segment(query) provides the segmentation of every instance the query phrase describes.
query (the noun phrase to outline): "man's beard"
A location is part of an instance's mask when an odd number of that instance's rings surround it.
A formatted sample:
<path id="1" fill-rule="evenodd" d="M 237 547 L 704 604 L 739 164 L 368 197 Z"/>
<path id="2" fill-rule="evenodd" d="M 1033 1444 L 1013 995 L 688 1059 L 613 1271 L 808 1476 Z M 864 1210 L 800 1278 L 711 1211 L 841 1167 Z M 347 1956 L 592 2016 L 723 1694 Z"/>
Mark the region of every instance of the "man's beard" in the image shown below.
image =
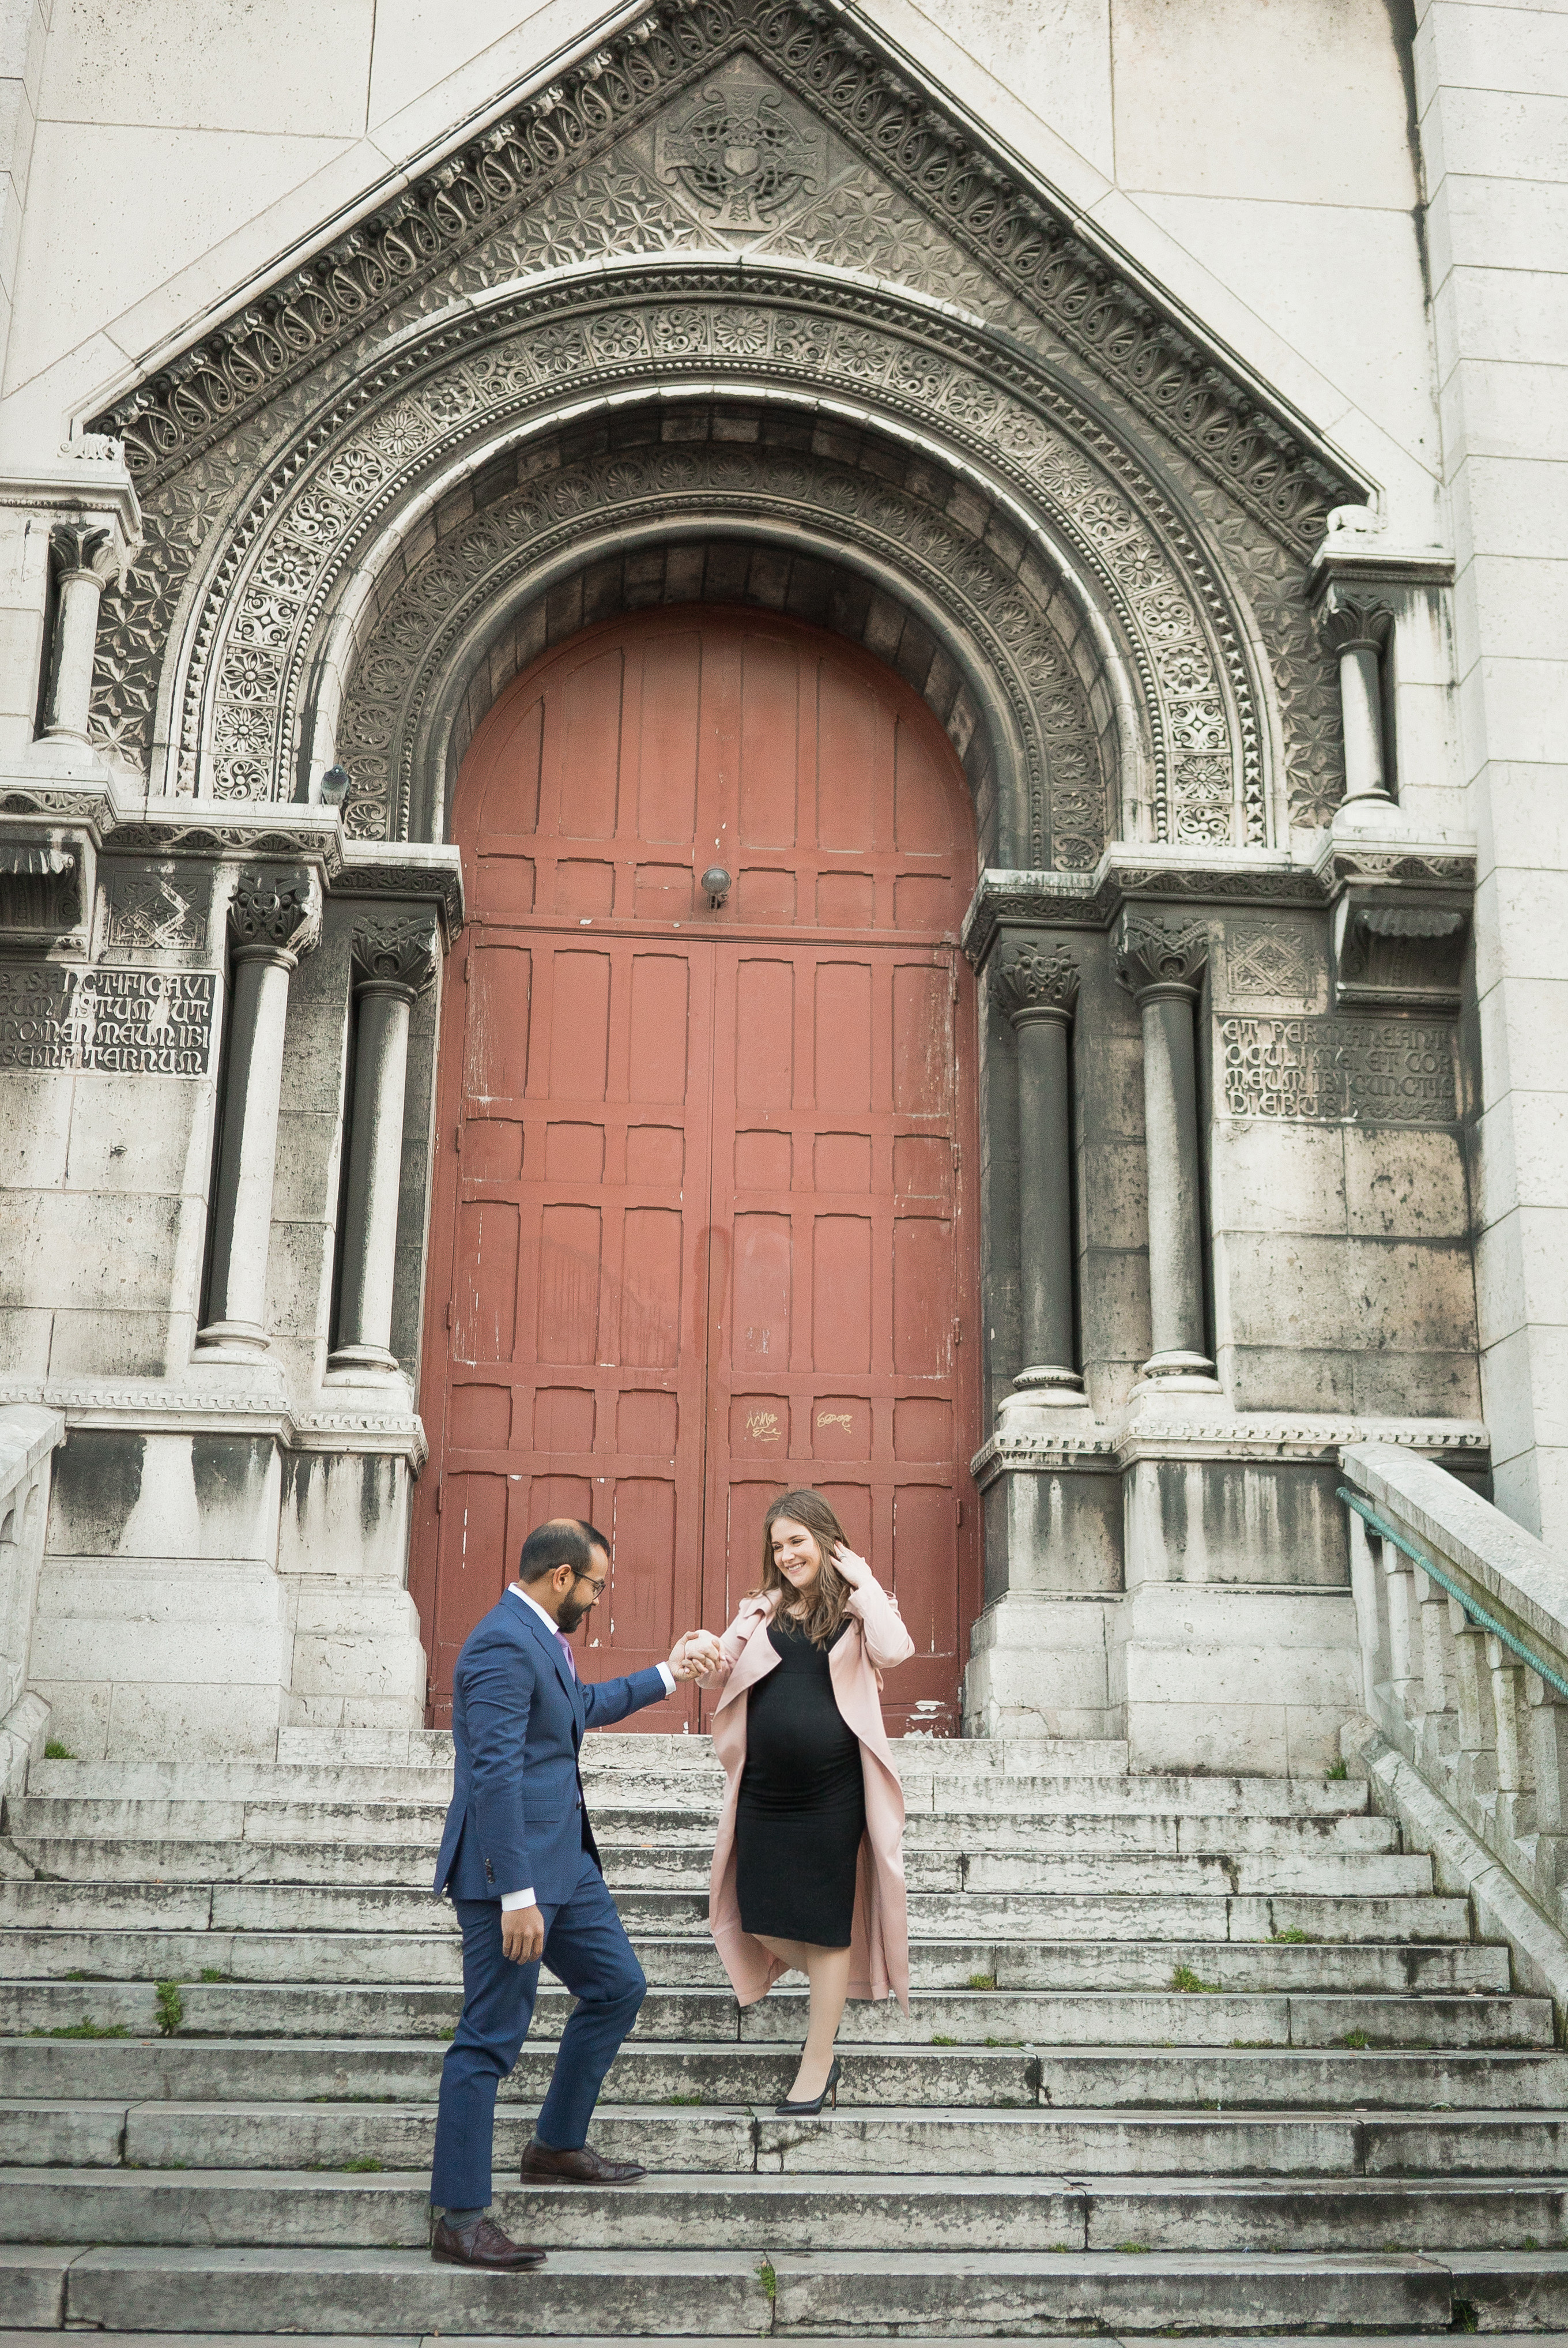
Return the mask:
<path id="1" fill-rule="evenodd" d="M 591 1602 L 581 1603 L 569 1597 L 561 1602 L 557 1618 L 559 1629 L 569 1636 L 573 1632 L 589 1611 Z"/>

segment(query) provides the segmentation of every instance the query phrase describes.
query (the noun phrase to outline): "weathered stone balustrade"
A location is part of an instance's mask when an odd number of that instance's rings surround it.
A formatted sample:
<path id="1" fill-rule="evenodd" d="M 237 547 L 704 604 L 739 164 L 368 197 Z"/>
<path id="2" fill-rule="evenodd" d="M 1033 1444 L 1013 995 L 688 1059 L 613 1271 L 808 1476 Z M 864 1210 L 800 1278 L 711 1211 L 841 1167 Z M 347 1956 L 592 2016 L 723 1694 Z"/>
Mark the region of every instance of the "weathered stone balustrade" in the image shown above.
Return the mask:
<path id="1" fill-rule="evenodd" d="M 1347 1746 L 1368 1773 L 1380 1807 L 1401 1819 L 1409 1847 L 1431 1852 L 1440 1888 L 1471 1897 L 1481 1932 L 1505 1935 L 1513 1943 L 1522 1985 L 1545 1991 L 1568 2010 L 1568 1568 L 1544 1545 L 1441 1468 L 1390 1445 L 1370 1444 L 1344 1450 L 1345 1490 L 1380 1521 L 1372 1525 L 1351 1505 L 1350 1550 L 1369 1729 L 1347 1732 Z"/>

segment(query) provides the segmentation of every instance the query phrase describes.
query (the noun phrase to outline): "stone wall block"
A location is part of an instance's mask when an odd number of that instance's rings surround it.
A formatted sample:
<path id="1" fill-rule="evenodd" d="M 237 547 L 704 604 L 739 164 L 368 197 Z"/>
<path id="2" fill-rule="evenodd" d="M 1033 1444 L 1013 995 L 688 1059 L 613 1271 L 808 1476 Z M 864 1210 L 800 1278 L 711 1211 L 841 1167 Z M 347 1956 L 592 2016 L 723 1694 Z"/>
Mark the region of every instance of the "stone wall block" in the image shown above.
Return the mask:
<path id="1" fill-rule="evenodd" d="M 129 1430 L 76 1427 L 58 1457 L 52 1497 L 48 1549 L 55 1562 L 74 1558 L 169 1559 L 272 1564 L 276 1554 L 280 1467 L 272 1437 L 144 1434 Z"/>
<path id="2" fill-rule="evenodd" d="M 1348 1406 L 1359 1416 L 1475 1419 L 1481 1415 L 1481 1394 L 1478 1359 L 1473 1350 L 1417 1352 L 1389 1349 L 1352 1357 Z"/>
<path id="3" fill-rule="evenodd" d="M 51 1317 L 47 1367 L 51 1377 L 163 1377 L 170 1375 L 189 1358 L 189 1339 L 180 1343 L 179 1320 L 165 1312 L 115 1312 L 87 1310 L 57 1310 Z"/>
<path id="4" fill-rule="evenodd" d="M 65 1180 L 72 1116 L 73 1077 L 65 1072 L 31 1073 L 19 1071 L 7 1073 L 5 1084 L 5 1115 L 0 1121 L 0 1191 L 7 1196 L 6 1229 L 11 1227 L 12 1202 L 16 1192 L 60 1188 Z M 10 1252 L 5 1233 L 0 1230 L 0 1251 Z"/>
<path id="5" fill-rule="evenodd" d="M 412 1478 L 405 1460 L 386 1455 L 302 1451 L 287 1455 L 282 1461 L 278 1554 L 279 1570 L 295 1582 L 313 1574 L 384 1581 L 401 1588 L 405 1576 Z"/>
<path id="6" fill-rule="evenodd" d="M 1103 1602 L 1013 1592 L 983 1612 L 976 1623 L 963 1686 L 965 1735 L 1083 1737 L 1113 1736 L 1119 1733 L 1119 1715 L 1108 1689 L 1107 1633 L 1111 1609 Z"/>
<path id="7" fill-rule="evenodd" d="M 1221 1341 L 1218 1350 L 1219 1367 L 1229 1396 L 1237 1411 L 1299 1410 L 1351 1412 L 1357 1406 L 1357 1375 L 1354 1359 L 1340 1350 L 1288 1345 L 1245 1345 Z"/>
<path id="8" fill-rule="evenodd" d="M 92 1195 L 134 1193 L 193 1201 L 204 1211 L 210 1171 L 212 1086 L 200 1081 L 179 1081 L 137 1075 L 96 1074 L 77 1078 L 65 1181 L 69 1189 Z M 118 1221 L 118 1204 L 104 1219 Z"/>
<path id="9" fill-rule="evenodd" d="M 1343 1129 L 1348 1230 L 1353 1233 L 1412 1240 L 1463 1241 L 1468 1235 L 1470 1214 L 1463 1161 L 1458 1138 L 1447 1130 L 1403 1131 L 1348 1125 Z"/>
<path id="10" fill-rule="evenodd" d="M 1208 1162 L 1212 1222 L 1216 1241 L 1216 1277 L 1229 1252 L 1219 1244 L 1223 1235 L 1242 1231 L 1314 1233 L 1339 1237 L 1347 1229 L 1346 1141 L 1344 1128 L 1261 1119 L 1219 1122 L 1210 1134 Z"/>
<path id="11" fill-rule="evenodd" d="M 275 1755 L 292 1645 L 280 1582 L 269 1564 L 154 1556 L 129 1560 L 107 1555 L 96 1559 L 46 1560 L 40 1584 L 33 1671 L 65 1740 L 82 1758 Z"/>
<path id="12" fill-rule="evenodd" d="M 1349 1570 L 1343 1507 L 1337 1498 L 1337 1471 L 1316 1463 L 1143 1457 L 1123 1471 L 1127 1588 L 1153 1584 L 1229 1585 L 1270 1581 L 1347 1587 Z"/>

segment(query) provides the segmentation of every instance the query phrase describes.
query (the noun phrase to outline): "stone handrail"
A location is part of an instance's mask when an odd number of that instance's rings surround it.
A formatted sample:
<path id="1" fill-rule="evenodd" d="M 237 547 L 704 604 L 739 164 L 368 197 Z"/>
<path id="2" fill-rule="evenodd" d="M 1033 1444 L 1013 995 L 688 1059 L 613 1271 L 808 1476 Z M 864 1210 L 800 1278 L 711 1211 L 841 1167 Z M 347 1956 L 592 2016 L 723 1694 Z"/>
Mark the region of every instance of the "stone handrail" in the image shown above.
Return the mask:
<path id="1" fill-rule="evenodd" d="M 29 1405 L 0 1406 L 0 1792 L 20 1792 L 29 1756 L 41 1751 L 50 1707 L 42 1696 L 26 1688 L 28 1657 L 43 1556 L 53 1451 L 65 1437 L 65 1421 L 60 1413 Z"/>
<path id="2" fill-rule="evenodd" d="M 1369 1443 L 1342 1452 L 1349 1513 L 1351 1572 L 1360 1634 L 1366 1711 L 1372 1733 L 1347 1731 L 1346 1753 L 1366 1770 L 1379 1807 L 1401 1820 L 1410 1847 L 1431 1852 L 1440 1890 L 1464 1892 L 1475 1908 L 1478 1929 L 1512 1942 L 1521 1985 L 1546 1992 L 1568 2016 L 1568 1562 L 1450 1474 L 1397 1446 Z"/>

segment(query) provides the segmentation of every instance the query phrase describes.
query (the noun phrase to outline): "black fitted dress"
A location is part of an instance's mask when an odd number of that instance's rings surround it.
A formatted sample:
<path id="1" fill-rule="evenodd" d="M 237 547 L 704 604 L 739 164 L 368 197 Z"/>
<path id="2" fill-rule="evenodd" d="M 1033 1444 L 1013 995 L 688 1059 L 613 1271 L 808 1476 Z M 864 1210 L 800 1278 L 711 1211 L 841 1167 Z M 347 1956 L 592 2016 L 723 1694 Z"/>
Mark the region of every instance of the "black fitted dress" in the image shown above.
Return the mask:
<path id="1" fill-rule="evenodd" d="M 865 1798 L 859 1740 L 840 1714 L 831 1683 L 828 1649 L 816 1646 L 794 1622 L 775 1617 L 767 1632 L 780 1663 L 747 1692 L 746 1756 L 736 1810 L 736 1886 L 742 1927 L 746 1932 L 843 1949 L 851 1943 L 859 1847 L 865 1831 Z"/>

